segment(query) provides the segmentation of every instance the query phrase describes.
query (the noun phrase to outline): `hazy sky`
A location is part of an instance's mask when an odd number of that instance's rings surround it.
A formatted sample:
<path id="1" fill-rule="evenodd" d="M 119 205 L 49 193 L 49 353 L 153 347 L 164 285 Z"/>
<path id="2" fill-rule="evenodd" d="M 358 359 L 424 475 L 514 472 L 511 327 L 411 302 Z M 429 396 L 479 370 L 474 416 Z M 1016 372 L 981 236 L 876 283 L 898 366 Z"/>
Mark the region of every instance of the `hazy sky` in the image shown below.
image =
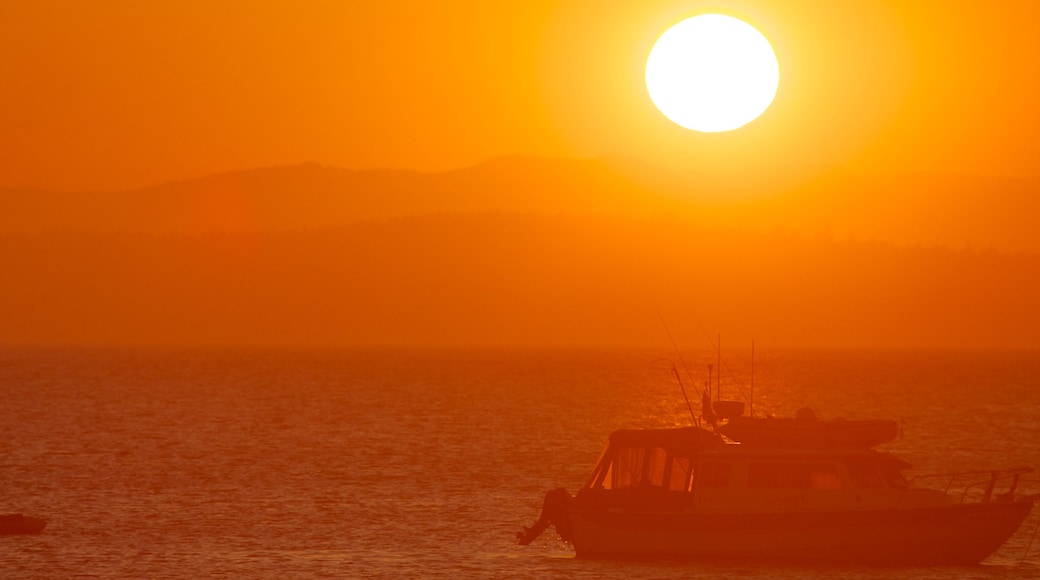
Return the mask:
<path id="1" fill-rule="evenodd" d="M 793 0 L 353 1 L 0 1 L 0 188 L 53 188 L 75 193 L 0 192 L 1 344 L 484 344 L 523 345 L 656 344 L 663 340 L 656 311 L 688 333 L 702 327 L 773 344 L 824 346 L 930 346 L 1039 348 L 1040 237 L 1035 226 L 1040 178 L 1040 1 Z M 644 86 L 644 64 L 656 37 L 681 19 L 711 10 L 740 17 L 764 32 L 778 55 L 781 79 L 775 101 L 759 119 L 733 132 L 707 134 L 680 129 L 655 109 Z M 557 160 L 501 159 L 464 172 L 434 175 L 340 171 L 313 165 L 441 171 L 504 156 L 539 156 Z M 145 190 L 137 188 L 236 170 L 288 165 Z M 381 222 L 358 212 L 369 204 L 392 210 Z M 155 235 L 177 224 L 201 235 Z M 81 191 L 118 189 L 133 191 L 84 196 Z"/>
<path id="2" fill-rule="evenodd" d="M 500 155 L 580 156 L 637 155 L 659 165 L 739 180 L 804 181 L 836 167 L 866 172 L 938 171 L 996 175 L 1039 175 L 1040 95 L 1040 3 L 1032 1 L 746 1 L 470 1 L 408 2 L 275 1 L 271 2 L 5 1 L 0 22 L 0 186 L 80 190 L 136 187 L 227 170 L 310 161 L 351 168 L 382 167 L 433 170 L 461 167 Z M 781 65 L 781 86 L 773 107 L 756 122 L 732 134 L 708 135 L 681 130 L 662 117 L 647 99 L 641 69 L 653 40 L 672 22 L 707 9 L 739 15 L 760 28 L 775 46 Z"/>

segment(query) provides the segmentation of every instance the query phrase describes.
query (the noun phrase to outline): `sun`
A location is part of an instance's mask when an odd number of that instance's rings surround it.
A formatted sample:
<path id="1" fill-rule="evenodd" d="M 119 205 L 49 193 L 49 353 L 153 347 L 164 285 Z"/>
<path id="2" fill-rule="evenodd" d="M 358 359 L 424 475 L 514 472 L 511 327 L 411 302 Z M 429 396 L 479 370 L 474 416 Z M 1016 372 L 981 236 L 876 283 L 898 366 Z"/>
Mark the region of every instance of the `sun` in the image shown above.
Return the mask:
<path id="1" fill-rule="evenodd" d="M 703 132 L 719 132 L 737 129 L 759 117 L 772 103 L 779 85 L 779 65 L 771 44 L 756 28 L 737 18 L 718 14 L 703 14 L 679 22 L 664 32 L 654 45 L 647 59 L 645 75 L 646 85 L 652 102 L 668 119 L 685 128 Z"/>

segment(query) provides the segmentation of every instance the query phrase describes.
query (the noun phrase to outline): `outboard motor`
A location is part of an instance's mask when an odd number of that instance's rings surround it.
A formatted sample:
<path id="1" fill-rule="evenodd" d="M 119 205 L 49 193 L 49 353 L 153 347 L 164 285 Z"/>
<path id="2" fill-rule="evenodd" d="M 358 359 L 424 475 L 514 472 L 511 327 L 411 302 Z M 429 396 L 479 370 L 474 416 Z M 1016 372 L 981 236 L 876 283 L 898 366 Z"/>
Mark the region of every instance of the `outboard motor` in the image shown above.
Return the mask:
<path id="1" fill-rule="evenodd" d="M 534 541 L 550 524 L 554 525 L 557 532 L 564 541 L 573 542 L 573 534 L 569 514 L 573 498 L 564 488 L 558 488 L 548 491 L 543 501 L 541 516 L 530 528 L 524 526 L 522 531 L 517 532 L 517 540 L 520 545 L 527 545 Z"/>

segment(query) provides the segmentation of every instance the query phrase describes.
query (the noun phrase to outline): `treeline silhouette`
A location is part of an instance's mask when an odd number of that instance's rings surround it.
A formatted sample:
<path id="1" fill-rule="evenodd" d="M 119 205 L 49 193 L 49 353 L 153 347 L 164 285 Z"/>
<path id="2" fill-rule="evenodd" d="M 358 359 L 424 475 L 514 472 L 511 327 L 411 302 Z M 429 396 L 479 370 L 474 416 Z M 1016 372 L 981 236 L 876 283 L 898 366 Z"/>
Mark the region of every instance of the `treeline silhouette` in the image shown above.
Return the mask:
<path id="1" fill-rule="evenodd" d="M 489 212 L 421 216 L 307 231 L 190 234 L 62 233 L 0 235 L 0 268 L 4 281 L 0 295 L 0 343 L 58 345 L 429 345 L 631 346 L 668 344 L 657 314 L 678 334 L 699 339 L 706 327 L 774 345 L 806 346 L 1040 348 L 1040 311 L 1035 301 L 1040 282 L 1040 256 L 848 241 L 781 232 L 753 233 L 706 228 L 683 217 L 631 217 Z"/>

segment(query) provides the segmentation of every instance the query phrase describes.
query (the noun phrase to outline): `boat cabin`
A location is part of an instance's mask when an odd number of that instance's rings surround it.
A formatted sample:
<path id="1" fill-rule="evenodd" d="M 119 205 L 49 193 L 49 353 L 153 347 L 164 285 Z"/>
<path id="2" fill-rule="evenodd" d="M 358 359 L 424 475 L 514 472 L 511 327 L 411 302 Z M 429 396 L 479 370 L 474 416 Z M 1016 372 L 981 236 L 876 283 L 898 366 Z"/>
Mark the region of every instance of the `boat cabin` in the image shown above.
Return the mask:
<path id="1" fill-rule="evenodd" d="M 786 448 L 727 443 L 713 433 L 694 427 L 673 429 L 643 430 L 623 430 L 613 433 L 579 499 L 590 507 L 671 511 L 695 508 L 720 508 L 729 511 L 783 509 L 841 504 L 869 508 L 888 502 L 892 493 L 907 490 L 909 486 L 901 471 L 910 468 L 909 464 L 888 454 L 864 447 L 808 447 Z"/>

